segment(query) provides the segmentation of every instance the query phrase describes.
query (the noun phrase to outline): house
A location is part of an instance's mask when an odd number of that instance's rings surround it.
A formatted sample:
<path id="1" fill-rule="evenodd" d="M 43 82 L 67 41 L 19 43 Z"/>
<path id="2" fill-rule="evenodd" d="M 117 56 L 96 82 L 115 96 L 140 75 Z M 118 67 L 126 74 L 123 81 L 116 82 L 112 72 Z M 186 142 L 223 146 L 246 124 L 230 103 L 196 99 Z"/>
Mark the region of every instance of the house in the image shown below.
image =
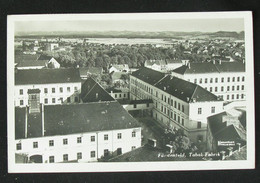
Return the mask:
<path id="1" fill-rule="evenodd" d="M 119 100 L 121 99 L 126 100 L 124 99 L 129 99 L 130 97 L 129 89 L 127 88 L 118 88 L 112 87 L 114 88 L 107 88 L 106 90 L 113 98 L 117 100 L 119 99 Z"/>
<path id="2" fill-rule="evenodd" d="M 118 102 L 114 101 L 108 102 L 75 104 L 67 105 L 34 105 L 34 103 L 39 103 L 37 97 L 31 97 L 30 105 L 26 107 L 15 107 L 15 142 L 14 147 L 16 155 L 28 157 L 29 162 L 40 163 L 76 162 L 94 162 L 101 158 L 111 154 L 115 156 L 132 150 L 141 146 L 141 128 L 139 123 L 130 115 L 123 108 Z M 25 160 L 19 160 L 25 163 Z"/>
<path id="3" fill-rule="evenodd" d="M 60 68 L 60 66 L 59 62 L 56 62 L 58 61 L 54 58 L 50 56 L 44 55 L 40 55 L 40 56 L 37 61 L 46 61 L 48 64 L 48 66 L 46 67 L 51 68 Z"/>
<path id="4" fill-rule="evenodd" d="M 162 72 L 166 72 L 166 64 L 165 60 L 146 60 L 144 64 L 145 67 L 158 71 Z"/>
<path id="5" fill-rule="evenodd" d="M 16 106 L 24 107 L 28 105 L 29 93 L 32 89 L 37 89 L 39 90 L 38 94 L 40 99 L 40 103 L 47 105 L 76 103 L 80 102 L 79 96 L 81 89 L 81 81 L 79 71 L 78 69 L 70 68 L 68 69 L 39 69 L 17 70 L 15 72 L 15 89 L 14 93 L 15 105 Z"/>
<path id="6" fill-rule="evenodd" d="M 122 75 L 125 75 L 127 73 L 123 72 L 113 72 L 111 73 L 110 74 L 112 79 L 112 83 L 115 83 L 113 84 L 117 83 L 121 84 L 125 84 L 125 80 L 122 79 Z"/>
<path id="7" fill-rule="evenodd" d="M 86 79 L 90 76 L 93 75 L 101 75 L 103 72 L 103 68 L 101 67 L 88 67 L 84 68 L 79 68 L 80 73 L 80 77 L 85 80 Z"/>
<path id="8" fill-rule="evenodd" d="M 177 68 L 182 66 L 183 64 L 184 63 L 180 60 L 176 59 L 167 59 L 166 62 L 166 69 L 167 71 L 176 69 Z"/>
<path id="9" fill-rule="evenodd" d="M 117 65 L 112 65 L 109 69 L 109 73 L 116 72 L 124 72 L 128 73 L 129 72 L 129 68 L 128 64 L 121 64 Z"/>
<path id="10" fill-rule="evenodd" d="M 234 112 L 230 111 L 225 111 L 208 117 L 208 121 L 207 140 L 207 147 L 208 151 L 218 152 L 223 151 L 227 151 L 227 148 L 232 147 L 233 149 L 237 148 L 238 144 L 242 147 L 246 144 L 246 131 L 239 119 L 239 118 L 242 114 L 242 112 L 237 113 L 240 115 L 234 115 Z"/>
<path id="11" fill-rule="evenodd" d="M 244 101 L 246 98 L 245 69 L 245 63 L 241 62 L 223 62 L 220 60 L 219 62 L 215 62 L 193 63 L 189 63 L 178 68 L 172 71 L 172 76 L 174 76 L 199 85 L 209 91 L 218 96 L 222 98 L 226 101 Z"/>
<path id="12" fill-rule="evenodd" d="M 152 99 L 154 108 L 153 107 L 152 114 L 153 118 L 166 127 L 171 128 L 183 129 L 184 132 L 193 142 L 206 140 L 207 122 L 207 117 L 223 111 L 223 100 L 198 85 L 173 76 L 169 75 L 144 67 L 135 72 L 130 75 L 130 100 L 148 99 Z"/>

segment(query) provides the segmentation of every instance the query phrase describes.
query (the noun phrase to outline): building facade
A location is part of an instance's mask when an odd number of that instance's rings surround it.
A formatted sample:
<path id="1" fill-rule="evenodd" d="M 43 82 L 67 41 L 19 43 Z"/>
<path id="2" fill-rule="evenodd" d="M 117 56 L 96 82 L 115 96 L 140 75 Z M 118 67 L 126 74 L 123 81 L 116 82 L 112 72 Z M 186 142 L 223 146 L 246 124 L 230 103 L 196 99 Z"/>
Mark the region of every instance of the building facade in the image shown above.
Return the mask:
<path id="1" fill-rule="evenodd" d="M 246 81 L 245 64 L 241 62 L 223 62 L 201 63 L 189 63 L 178 68 L 172 71 L 172 75 L 199 85 L 214 94 L 220 97 L 225 101 L 240 101 L 246 99 L 246 90 L 245 86 Z"/>
<path id="2" fill-rule="evenodd" d="M 185 134 L 189 136 L 192 141 L 206 141 L 207 121 L 207 117 L 216 113 L 223 111 L 223 100 L 199 86 L 181 79 L 167 75 L 147 68 L 143 68 L 133 73 L 130 77 L 130 99 L 134 100 L 143 99 L 153 99 L 153 105 L 152 116 L 159 122 L 170 128 L 183 129 Z"/>

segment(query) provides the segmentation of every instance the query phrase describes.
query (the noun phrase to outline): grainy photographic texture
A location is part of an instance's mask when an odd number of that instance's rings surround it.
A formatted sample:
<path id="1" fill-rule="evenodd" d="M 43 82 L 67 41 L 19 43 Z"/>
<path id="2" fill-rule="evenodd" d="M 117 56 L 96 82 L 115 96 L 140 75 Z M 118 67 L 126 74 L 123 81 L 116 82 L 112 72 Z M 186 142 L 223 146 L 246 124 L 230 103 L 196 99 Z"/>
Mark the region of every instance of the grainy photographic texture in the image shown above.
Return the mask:
<path id="1" fill-rule="evenodd" d="M 118 14 L 74 14 L 40 15 L 8 15 L 8 142 L 9 172 L 79 172 L 189 170 L 254 168 L 254 116 L 252 22 L 251 12 L 217 12 L 213 13 L 164 13 Z"/>

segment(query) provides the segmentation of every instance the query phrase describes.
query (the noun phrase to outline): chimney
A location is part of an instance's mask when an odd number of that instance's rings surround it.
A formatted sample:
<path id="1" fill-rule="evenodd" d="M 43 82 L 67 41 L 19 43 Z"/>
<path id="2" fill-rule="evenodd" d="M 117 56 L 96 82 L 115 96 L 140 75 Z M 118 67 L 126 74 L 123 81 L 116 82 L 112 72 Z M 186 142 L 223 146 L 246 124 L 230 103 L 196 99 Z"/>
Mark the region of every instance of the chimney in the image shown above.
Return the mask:
<path id="1" fill-rule="evenodd" d="M 188 63 L 188 67 L 190 70 L 190 63 Z"/>
<path id="2" fill-rule="evenodd" d="M 156 147 L 157 146 L 156 142 L 158 142 L 154 139 L 150 139 L 149 137 L 148 141 L 148 145 L 152 147 Z"/>
<path id="3" fill-rule="evenodd" d="M 213 60 L 213 64 L 215 64 L 215 60 Z"/>

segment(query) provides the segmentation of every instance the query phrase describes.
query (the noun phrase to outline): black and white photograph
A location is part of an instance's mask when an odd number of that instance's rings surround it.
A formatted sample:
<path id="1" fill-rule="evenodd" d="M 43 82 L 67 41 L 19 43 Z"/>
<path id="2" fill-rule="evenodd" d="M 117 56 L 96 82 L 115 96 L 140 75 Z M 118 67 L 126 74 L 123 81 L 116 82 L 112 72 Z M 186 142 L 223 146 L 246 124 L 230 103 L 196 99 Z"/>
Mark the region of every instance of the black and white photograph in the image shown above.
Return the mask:
<path id="1" fill-rule="evenodd" d="M 208 170 L 227 169 L 251 169 L 255 167 L 254 71 L 253 48 L 252 13 L 245 11 L 235 12 L 161 13 L 68 14 L 16 15 L 7 15 L 7 65 L 8 145 L 8 173 L 73 172 L 101 172 L 146 171 Z"/>

